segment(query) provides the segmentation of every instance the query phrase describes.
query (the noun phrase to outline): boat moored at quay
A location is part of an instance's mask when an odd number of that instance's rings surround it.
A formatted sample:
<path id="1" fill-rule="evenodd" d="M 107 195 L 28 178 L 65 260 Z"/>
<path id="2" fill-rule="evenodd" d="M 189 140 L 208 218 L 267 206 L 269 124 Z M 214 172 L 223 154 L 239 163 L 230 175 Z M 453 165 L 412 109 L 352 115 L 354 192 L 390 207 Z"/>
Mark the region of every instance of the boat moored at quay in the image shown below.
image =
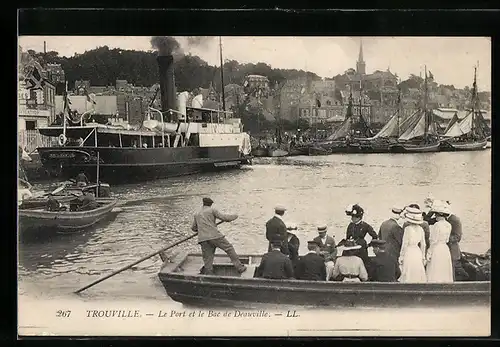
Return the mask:
<path id="1" fill-rule="evenodd" d="M 96 122 L 96 116 L 91 123 L 82 121 L 67 125 L 67 117 L 63 117 L 63 125 L 38 128 L 42 135 L 59 138 L 59 147 L 39 147 L 38 151 L 44 168 L 54 175 L 69 178 L 83 171 L 90 179 L 95 178 L 97 164 L 100 168 L 100 177 L 111 184 L 139 181 L 235 168 L 251 163 L 251 148 L 249 135 L 243 131 L 241 119 L 234 117 L 232 113 L 222 110 L 199 107 L 187 106 L 187 92 L 177 94 L 175 88 L 172 55 L 158 55 L 157 60 L 160 73 L 160 90 L 162 111 L 150 107 L 144 121 L 140 127 L 133 128 L 126 122 L 116 122 L 111 119 L 106 119 Z M 64 110 L 69 110 L 67 99 Z"/>

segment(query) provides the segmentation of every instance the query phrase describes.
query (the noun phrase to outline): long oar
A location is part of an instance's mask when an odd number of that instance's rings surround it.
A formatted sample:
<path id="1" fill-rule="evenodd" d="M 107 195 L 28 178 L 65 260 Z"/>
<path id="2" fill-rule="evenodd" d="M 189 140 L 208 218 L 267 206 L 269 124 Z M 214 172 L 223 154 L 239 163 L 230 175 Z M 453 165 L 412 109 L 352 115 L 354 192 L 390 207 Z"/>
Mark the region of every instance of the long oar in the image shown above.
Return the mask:
<path id="1" fill-rule="evenodd" d="M 171 245 L 154 252 L 138 260 L 133 263 L 122 268 L 93 282 L 85 287 L 81 288 L 74 292 L 77 294 L 103 281 L 136 265 L 152 257 L 161 253 L 182 243 L 198 235 L 197 234 L 193 234 Z M 217 223 L 217 225 L 223 223 L 223 221 Z"/>

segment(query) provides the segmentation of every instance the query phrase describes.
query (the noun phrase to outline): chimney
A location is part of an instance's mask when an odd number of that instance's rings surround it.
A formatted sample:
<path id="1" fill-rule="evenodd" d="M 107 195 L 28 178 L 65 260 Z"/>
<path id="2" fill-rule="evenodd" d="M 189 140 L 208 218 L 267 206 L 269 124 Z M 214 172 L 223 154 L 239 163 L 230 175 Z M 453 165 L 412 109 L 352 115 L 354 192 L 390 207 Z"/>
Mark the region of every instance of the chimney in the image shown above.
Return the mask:
<path id="1" fill-rule="evenodd" d="M 177 110 L 177 104 L 174 73 L 173 56 L 171 55 L 158 55 L 157 60 L 159 68 L 160 84 L 161 110 L 164 112 L 170 109 Z"/>

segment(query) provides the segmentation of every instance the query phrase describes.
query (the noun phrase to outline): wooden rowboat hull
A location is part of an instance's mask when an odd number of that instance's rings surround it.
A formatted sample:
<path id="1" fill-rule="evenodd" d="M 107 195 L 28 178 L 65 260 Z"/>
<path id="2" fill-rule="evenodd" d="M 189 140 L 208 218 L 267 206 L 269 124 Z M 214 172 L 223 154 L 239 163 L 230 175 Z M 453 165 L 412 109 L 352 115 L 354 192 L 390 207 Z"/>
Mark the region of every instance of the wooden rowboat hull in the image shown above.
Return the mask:
<path id="1" fill-rule="evenodd" d="M 445 150 L 452 151 L 474 151 L 487 149 L 486 148 L 488 141 L 486 140 L 482 141 L 470 142 L 462 143 L 446 141 L 441 142 L 441 148 Z"/>
<path id="2" fill-rule="evenodd" d="M 287 280 L 277 280 L 253 278 L 253 272 L 260 262 L 261 255 L 241 255 L 240 260 L 247 265 L 247 271 L 240 275 L 235 270 L 227 256 L 222 254 L 215 256 L 214 266 L 215 276 L 198 275 L 198 271 L 203 263 L 200 254 L 179 254 L 173 262 L 165 263 L 159 273 L 159 277 L 169 297 L 178 302 L 193 305 L 220 305 L 225 306 L 244 305 L 260 303 L 289 305 L 352 307 L 352 306 L 375 307 L 402 307 L 420 306 L 441 307 L 448 305 L 459 306 L 490 305 L 490 282 L 422 283 L 400 283 L 366 282 L 362 283 L 344 282 L 330 282 Z"/>
<path id="3" fill-rule="evenodd" d="M 268 156 L 271 157 L 283 157 L 288 155 L 288 151 L 280 149 L 269 149 L 268 152 Z"/>
<path id="4" fill-rule="evenodd" d="M 434 152 L 438 152 L 440 149 L 440 143 L 435 143 L 433 144 L 424 145 L 402 144 L 398 144 L 390 146 L 390 151 L 392 152 L 405 153 L 419 153 Z"/>
<path id="5" fill-rule="evenodd" d="M 110 199 L 101 198 L 96 199 L 101 205 L 96 209 L 89 211 L 79 211 L 73 212 L 67 211 L 53 212 L 41 210 L 37 210 L 23 209 L 19 210 L 19 229 L 24 231 L 34 229 L 51 229 L 59 231 L 72 231 L 84 229 L 95 224 L 104 218 L 110 213 L 117 203 L 117 199 Z"/>
<path id="6" fill-rule="evenodd" d="M 252 150 L 252 155 L 255 157 L 264 157 L 268 155 L 268 150 L 265 148 L 256 148 Z"/>

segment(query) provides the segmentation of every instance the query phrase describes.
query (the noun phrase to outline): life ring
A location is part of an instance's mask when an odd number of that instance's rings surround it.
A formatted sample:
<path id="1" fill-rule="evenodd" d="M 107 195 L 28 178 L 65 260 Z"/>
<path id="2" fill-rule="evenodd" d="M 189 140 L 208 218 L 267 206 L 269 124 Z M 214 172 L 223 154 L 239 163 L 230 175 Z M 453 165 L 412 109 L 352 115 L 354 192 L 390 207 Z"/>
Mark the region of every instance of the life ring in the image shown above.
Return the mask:
<path id="1" fill-rule="evenodd" d="M 60 134 L 58 138 L 58 142 L 60 146 L 64 146 L 64 145 L 67 141 L 67 139 L 65 135 L 66 134 Z"/>

